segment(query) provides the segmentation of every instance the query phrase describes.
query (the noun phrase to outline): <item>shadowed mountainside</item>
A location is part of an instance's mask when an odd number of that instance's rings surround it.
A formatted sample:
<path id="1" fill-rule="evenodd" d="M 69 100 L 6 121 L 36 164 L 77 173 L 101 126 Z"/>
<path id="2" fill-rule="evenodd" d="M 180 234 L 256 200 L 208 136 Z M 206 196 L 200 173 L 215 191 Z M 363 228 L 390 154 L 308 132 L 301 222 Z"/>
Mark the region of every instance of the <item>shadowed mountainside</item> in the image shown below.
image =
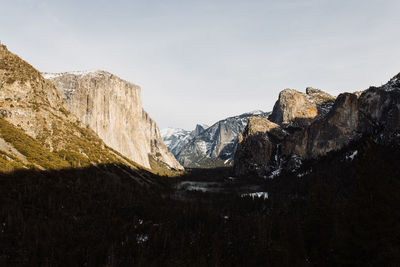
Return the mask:
<path id="1" fill-rule="evenodd" d="M 398 192 L 400 188 L 399 150 L 377 144 L 368 139 L 357 144 L 352 144 L 344 150 L 330 153 L 318 161 L 305 162 L 303 166 L 304 175 L 300 177 L 292 173 L 283 173 L 274 179 L 265 181 L 265 189 L 269 194 L 269 199 L 244 197 L 233 194 L 186 192 L 186 200 L 178 200 L 172 187 L 176 182 L 172 179 L 161 180 L 153 176 L 136 177 L 143 181 L 142 185 L 124 174 L 125 166 L 105 165 L 84 168 L 47 171 L 24 170 L 0 175 L 0 265 L 7 266 L 215 266 L 332 266 L 354 265 L 390 266 L 400 260 L 399 230 L 400 212 L 398 208 L 400 201 Z M 186 179 L 196 180 L 223 174 L 225 170 L 196 170 L 192 179 L 189 173 Z M 342 157 L 357 149 L 360 153 L 351 160 Z"/>

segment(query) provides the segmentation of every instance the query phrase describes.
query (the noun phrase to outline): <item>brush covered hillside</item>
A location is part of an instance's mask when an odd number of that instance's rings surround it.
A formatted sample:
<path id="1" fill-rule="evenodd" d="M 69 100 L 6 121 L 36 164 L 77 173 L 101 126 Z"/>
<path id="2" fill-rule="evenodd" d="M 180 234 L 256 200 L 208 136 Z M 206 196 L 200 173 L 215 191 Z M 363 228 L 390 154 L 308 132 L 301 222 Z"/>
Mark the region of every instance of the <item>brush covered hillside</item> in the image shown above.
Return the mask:
<path id="1" fill-rule="evenodd" d="M 40 72 L 17 56 L 9 51 L 6 46 L 0 45 L 0 147 L 1 159 L 0 171 L 9 172 L 19 169 L 32 169 L 45 170 L 71 168 L 80 168 L 102 164 L 118 164 L 125 165 L 133 170 L 145 169 L 109 147 L 88 127 L 66 109 L 64 100 L 51 81 L 44 79 Z"/>

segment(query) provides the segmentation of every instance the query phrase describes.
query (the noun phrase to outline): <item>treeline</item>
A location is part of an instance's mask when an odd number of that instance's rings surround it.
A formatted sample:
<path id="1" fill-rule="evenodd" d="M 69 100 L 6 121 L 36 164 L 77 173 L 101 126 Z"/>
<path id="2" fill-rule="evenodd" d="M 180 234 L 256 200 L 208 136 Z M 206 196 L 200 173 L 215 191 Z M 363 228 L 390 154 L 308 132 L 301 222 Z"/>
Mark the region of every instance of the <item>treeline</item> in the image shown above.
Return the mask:
<path id="1" fill-rule="evenodd" d="M 126 176 L 114 166 L 107 166 L 46 172 L 27 171 L 0 175 L 0 266 L 344 266 L 390 266 L 400 262 L 400 154 L 396 148 L 382 147 L 365 140 L 359 145 L 348 148 L 349 153 L 357 148 L 358 154 L 352 161 L 343 157 L 344 152 L 331 154 L 317 163 L 308 162 L 302 167 L 310 172 L 301 177 L 288 173 L 266 184 L 266 190 L 270 192 L 269 200 L 245 198 L 230 194 L 216 194 L 192 193 L 190 200 L 184 201 L 175 197 L 166 177 L 154 186 L 143 186 Z"/>

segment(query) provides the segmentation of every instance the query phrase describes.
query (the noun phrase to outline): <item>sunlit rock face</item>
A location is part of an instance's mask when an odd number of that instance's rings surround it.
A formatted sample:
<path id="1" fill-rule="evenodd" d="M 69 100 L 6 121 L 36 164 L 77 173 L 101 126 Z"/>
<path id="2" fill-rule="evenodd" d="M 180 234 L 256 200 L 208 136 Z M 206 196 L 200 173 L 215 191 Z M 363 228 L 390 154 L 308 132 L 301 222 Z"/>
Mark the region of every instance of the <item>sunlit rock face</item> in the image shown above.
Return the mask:
<path id="1" fill-rule="evenodd" d="M 165 164 L 170 168 L 182 170 L 182 167 L 168 150 L 162 140 L 157 125 L 142 108 L 141 88 L 110 73 L 103 71 L 89 71 L 87 72 L 77 72 L 54 74 L 45 73 L 44 76 L 52 81 L 56 87 L 62 94 L 66 102 L 68 110 L 78 117 L 101 137 L 107 145 L 119 152 L 130 159 L 147 168 L 151 168 L 149 156 Z"/>
<path id="2" fill-rule="evenodd" d="M 9 51 L 6 46 L 0 44 L 0 167 L 0 171 L 12 171 L 18 169 L 37 169 L 44 170 L 68 168 L 83 167 L 102 164 L 123 164 L 137 170 L 136 164 L 112 150 L 103 142 L 96 133 L 85 125 L 78 117 L 67 110 L 66 103 L 63 98 L 63 94 L 58 91 L 52 82 L 44 78 L 41 73 L 24 60 Z"/>
<path id="3" fill-rule="evenodd" d="M 332 96 L 318 89 L 308 87 L 305 94 L 301 92 L 291 89 L 286 89 L 280 92 L 279 97 L 274 106 L 273 111 L 269 117 L 271 121 L 281 125 L 285 125 L 289 124 L 293 126 L 305 126 L 311 124 L 316 118 L 326 115 L 333 104 L 335 98 Z"/>
<path id="4" fill-rule="evenodd" d="M 250 172 L 255 173 L 260 176 L 266 176 L 275 169 L 279 168 L 282 162 L 281 158 L 286 155 L 290 155 L 295 152 L 303 157 L 307 155 L 308 143 L 307 134 L 300 133 L 315 122 L 327 117 L 334 104 L 336 98 L 318 89 L 308 87 L 304 93 L 291 89 L 286 89 L 280 92 L 279 97 L 275 104 L 272 112 L 268 118 L 251 117 L 244 132 L 240 136 L 234 162 L 234 169 L 237 175 L 243 175 Z"/>
<path id="5" fill-rule="evenodd" d="M 372 87 L 362 92 L 341 94 L 335 99 L 331 96 L 319 90 L 311 88 L 306 88 L 306 94 L 290 89 L 283 90 L 280 94 L 269 120 L 275 123 L 274 127 L 268 126 L 272 124 L 264 119 L 250 119 L 241 139 L 239 139 L 234 168 L 237 175 L 242 175 L 256 171 L 257 174 L 265 176 L 277 170 L 290 166 L 294 166 L 304 160 L 317 158 L 330 152 L 340 150 L 351 142 L 359 139 L 364 135 L 372 136 L 378 142 L 387 143 L 400 142 L 400 74 L 393 78 L 385 85 L 381 87 Z M 278 138 L 273 137 L 278 128 L 285 133 Z"/>
<path id="6" fill-rule="evenodd" d="M 345 93 L 340 95 L 339 95 L 329 113 L 322 120 L 317 120 L 309 126 L 289 136 L 282 144 L 282 152 L 284 156 L 297 155 L 304 159 L 313 158 L 323 155 L 331 151 L 339 149 L 346 145 L 357 135 L 357 131 L 359 119 L 358 106 L 358 100 L 356 94 Z"/>

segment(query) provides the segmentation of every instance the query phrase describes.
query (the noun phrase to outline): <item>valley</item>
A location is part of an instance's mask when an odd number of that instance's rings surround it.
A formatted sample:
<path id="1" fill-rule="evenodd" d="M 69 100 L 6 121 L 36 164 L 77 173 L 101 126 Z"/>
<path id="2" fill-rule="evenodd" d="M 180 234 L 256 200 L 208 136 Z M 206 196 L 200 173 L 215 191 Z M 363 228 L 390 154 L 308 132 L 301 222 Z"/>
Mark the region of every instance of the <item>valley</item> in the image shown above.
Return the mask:
<path id="1" fill-rule="evenodd" d="M 166 129 L 160 131 L 156 123 L 142 107 L 141 88 L 106 71 L 42 73 L 10 51 L 4 44 L 0 47 L 0 266 L 344 266 L 387 266 L 400 261 L 399 227 L 400 215 L 400 73 L 380 87 L 371 87 L 361 92 L 346 92 L 333 96 L 321 90 L 309 87 L 303 92 L 292 89 L 283 89 L 271 112 L 254 111 L 222 119 L 211 125 L 197 124 L 194 130 Z"/>
<path id="2" fill-rule="evenodd" d="M 392 148 L 378 146 L 366 139 L 361 146 L 352 144 L 348 151 L 358 150 L 360 155 L 349 161 L 339 153 L 331 154 L 317 162 L 305 163 L 301 178 L 292 173 L 284 173 L 277 179 L 234 182 L 225 181 L 233 171 L 227 169 L 193 170 L 188 172 L 184 178 L 167 179 L 152 175 L 136 174 L 146 179 L 142 186 L 114 166 L 105 166 L 55 171 L 21 171 L 6 175 L 1 173 L 1 235 L 2 265 L 18 266 L 28 262 L 34 265 L 54 263 L 61 266 L 82 265 L 96 266 L 100 265 L 171 266 L 191 265 L 198 266 L 218 265 L 243 266 L 258 266 L 266 264 L 270 266 L 307 266 L 311 260 L 315 265 L 334 266 L 350 263 L 356 265 L 367 261 L 373 264 L 396 262 L 398 254 L 394 251 L 386 253 L 396 246 L 397 232 L 396 227 L 400 214 L 398 209 L 400 184 L 398 163 L 399 151 Z M 243 193 L 262 189 L 269 192 L 268 198 L 244 196 Z M 195 182 L 196 190 L 180 187 L 186 182 Z M 205 191 L 198 189 L 200 183 L 204 185 Z M 375 247 L 376 242 L 381 244 L 380 248 Z"/>

